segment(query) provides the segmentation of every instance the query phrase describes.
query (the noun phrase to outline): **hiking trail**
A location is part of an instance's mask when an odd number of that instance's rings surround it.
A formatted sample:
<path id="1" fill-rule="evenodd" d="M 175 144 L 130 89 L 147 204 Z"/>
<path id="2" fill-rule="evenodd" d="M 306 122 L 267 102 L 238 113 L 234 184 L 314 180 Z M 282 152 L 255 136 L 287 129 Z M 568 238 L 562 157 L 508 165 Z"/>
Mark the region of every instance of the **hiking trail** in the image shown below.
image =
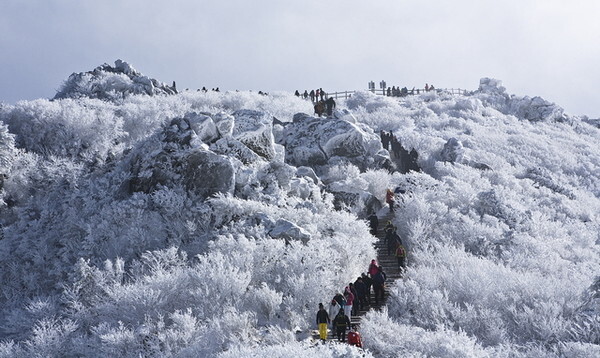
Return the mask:
<path id="1" fill-rule="evenodd" d="M 389 211 L 384 215 L 378 218 L 379 221 L 376 235 L 377 239 L 374 245 L 377 252 L 377 262 L 383 269 L 386 275 L 386 279 L 383 300 L 380 300 L 379 304 L 375 305 L 375 297 L 374 290 L 371 288 L 370 297 L 371 304 L 358 311 L 358 314 L 350 316 L 351 325 L 360 325 L 363 315 L 372 309 L 379 310 L 385 305 L 389 294 L 389 289 L 397 279 L 402 279 L 402 274 L 398 266 L 398 262 L 393 251 L 388 256 L 388 250 L 385 236 L 384 227 L 388 221 L 393 221 L 395 212 Z M 334 328 L 333 330 L 329 325 L 327 341 L 337 341 Z M 320 341 L 318 330 L 313 331 L 312 338 L 317 341 Z"/>

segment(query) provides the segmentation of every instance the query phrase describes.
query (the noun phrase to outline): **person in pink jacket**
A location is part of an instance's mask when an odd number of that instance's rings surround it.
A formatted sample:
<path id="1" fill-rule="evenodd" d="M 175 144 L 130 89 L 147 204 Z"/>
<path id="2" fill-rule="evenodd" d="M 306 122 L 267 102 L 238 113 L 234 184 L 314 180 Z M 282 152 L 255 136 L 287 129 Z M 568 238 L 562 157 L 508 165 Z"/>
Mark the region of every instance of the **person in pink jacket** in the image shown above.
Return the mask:
<path id="1" fill-rule="evenodd" d="M 369 275 L 370 273 L 371 279 L 376 273 L 377 275 L 378 269 L 378 265 L 376 260 L 374 259 L 373 259 L 370 264 L 368 270 Z"/>

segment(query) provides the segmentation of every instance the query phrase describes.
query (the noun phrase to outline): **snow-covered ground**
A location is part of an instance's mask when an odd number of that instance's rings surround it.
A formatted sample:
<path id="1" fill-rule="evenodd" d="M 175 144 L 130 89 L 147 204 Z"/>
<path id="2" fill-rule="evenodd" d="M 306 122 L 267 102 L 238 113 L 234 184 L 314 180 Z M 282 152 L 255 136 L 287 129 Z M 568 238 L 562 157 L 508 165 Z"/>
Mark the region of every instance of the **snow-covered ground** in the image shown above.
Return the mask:
<path id="1" fill-rule="evenodd" d="M 4 238 L 0 240 L 0 357 L 58 356 L 63 357 L 138 356 L 183 357 L 359 357 L 363 353 L 344 344 L 315 345 L 301 333 L 313 328 L 317 307 L 363 272 L 375 253 L 364 216 L 381 208 L 387 188 L 403 187 L 407 191 L 394 219 L 409 251 L 407 275 L 391 287 L 387 310 L 367 314 L 361 328 L 367 357 L 589 357 L 600 356 L 600 246 L 598 214 L 600 210 L 600 131 L 593 120 L 568 115 L 558 106 L 539 98 L 511 96 L 498 80 L 482 79 L 478 90 L 464 97 L 435 92 L 398 99 L 361 92 L 339 103 L 334 119 L 312 118 L 312 104 L 285 92 L 264 96 L 249 92 L 183 92 L 143 75 L 123 61 L 71 76 L 54 98 L 0 105 L 0 204 Z M 422 171 L 403 174 L 385 170 L 390 158 L 379 142 L 379 130 L 392 131 L 407 150 L 416 149 Z"/>

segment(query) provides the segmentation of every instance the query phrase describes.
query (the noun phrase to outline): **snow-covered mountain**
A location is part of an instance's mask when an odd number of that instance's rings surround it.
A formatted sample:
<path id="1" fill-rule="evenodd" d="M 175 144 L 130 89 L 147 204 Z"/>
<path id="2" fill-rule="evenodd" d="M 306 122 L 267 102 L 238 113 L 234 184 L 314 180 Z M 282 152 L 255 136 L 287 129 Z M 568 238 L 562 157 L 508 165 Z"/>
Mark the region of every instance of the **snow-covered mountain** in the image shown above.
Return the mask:
<path id="1" fill-rule="evenodd" d="M 0 178 L 3 237 L 0 241 L 0 357 L 54 356 L 59 357 L 138 356 L 175 357 L 360 357 L 588 357 L 600 355 L 600 246 L 598 214 L 600 210 L 600 131 L 590 119 L 567 115 L 560 107 L 538 97 L 511 96 L 498 80 L 483 78 L 477 90 L 465 96 L 434 92 L 400 98 L 382 97 L 364 91 L 338 102 L 333 118 L 312 118 L 312 104 L 285 92 L 265 96 L 250 92 L 183 92 L 141 74 L 124 61 L 71 75 L 54 98 L 0 105 Z M 406 277 L 391 286 L 387 310 L 367 314 L 361 326 L 366 353 L 344 344 L 314 345 L 304 332 L 314 328 L 316 308 L 363 272 L 376 253 L 364 218 L 383 207 L 386 188 L 406 189 L 394 220 L 409 251 Z M 393 131 L 406 150 L 417 152 L 420 171 L 402 172 L 379 142 L 379 131 Z"/>

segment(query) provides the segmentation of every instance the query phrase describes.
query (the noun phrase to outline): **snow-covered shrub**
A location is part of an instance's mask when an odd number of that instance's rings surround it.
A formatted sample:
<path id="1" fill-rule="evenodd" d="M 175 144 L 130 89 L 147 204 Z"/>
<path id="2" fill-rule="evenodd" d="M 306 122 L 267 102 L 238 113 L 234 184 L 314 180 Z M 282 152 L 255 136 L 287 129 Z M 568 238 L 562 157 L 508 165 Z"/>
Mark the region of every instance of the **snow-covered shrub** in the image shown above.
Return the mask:
<path id="1" fill-rule="evenodd" d="M 109 154 L 113 155 L 122 150 L 119 146 L 125 135 L 122 129 L 123 124 L 119 117 L 115 117 L 113 106 L 100 101 L 90 101 L 64 100 L 51 102 L 42 99 L 28 102 L 20 102 L 9 110 L 0 113 L 0 119 L 8 125 L 12 133 L 15 133 L 18 146 L 24 149 L 46 156 L 68 157 L 74 160 L 94 163 L 96 161 L 104 162 Z"/>
<path id="2" fill-rule="evenodd" d="M 393 322 L 385 310 L 381 312 L 372 312 L 367 315 L 365 323 L 361 324 L 361 329 L 364 347 L 378 357 L 396 357 L 400 356 L 411 357 L 438 357 L 442 358 L 455 357 L 484 357 L 489 356 L 489 352 L 474 339 L 463 332 L 457 332 L 443 328 L 435 330 L 427 330 Z"/>

